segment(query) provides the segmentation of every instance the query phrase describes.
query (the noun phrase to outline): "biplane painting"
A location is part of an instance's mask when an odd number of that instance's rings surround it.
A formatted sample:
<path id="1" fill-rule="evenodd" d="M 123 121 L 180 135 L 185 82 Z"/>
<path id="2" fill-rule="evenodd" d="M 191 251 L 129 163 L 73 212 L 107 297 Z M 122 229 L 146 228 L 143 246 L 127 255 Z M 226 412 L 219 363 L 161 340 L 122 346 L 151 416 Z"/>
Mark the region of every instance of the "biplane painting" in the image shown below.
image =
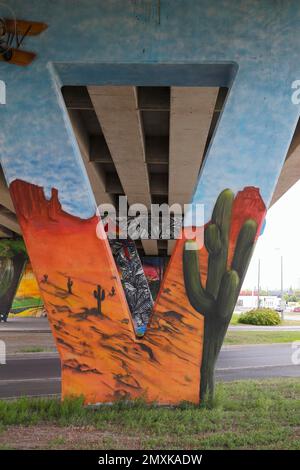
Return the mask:
<path id="1" fill-rule="evenodd" d="M 33 52 L 23 50 L 23 45 L 24 41 L 27 36 L 37 36 L 47 29 L 47 24 L 31 21 L 18 20 L 15 18 L 4 18 L 0 17 L 0 61 L 5 61 L 5 62 L 20 66 L 25 66 L 30 65 L 37 55 Z"/>
<path id="2" fill-rule="evenodd" d="M 0 321 L 6 321 L 10 311 L 16 291 L 20 281 L 27 259 L 27 255 L 23 240 L 0 239 Z"/>
<path id="3" fill-rule="evenodd" d="M 28 261 L 25 266 L 23 273 L 10 310 L 10 317 L 18 316 L 21 317 L 40 317 L 44 312 L 44 308 L 43 303 L 37 281 L 33 272 L 32 267 L 30 262 Z"/>
<path id="4" fill-rule="evenodd" d="M 208 0 L 194 2 L 186 9 L 185 2 L 166 0 L 160 4 L 159 22 L 151 18 L 141 20 L 137 12 L 137 2 L 93 0 L 76 0 L 76 8 L 69 8 L 70 1 L 50 2 L 43 0 L 13 0 L 12 4 L 19 19 L 33 19 L 47 24 L 48 28 L 38 37 L 27 36 L 19 49 L 33 51 L 37 58 L 24 69 L 4 60 L 0 63 L 1 77 L 7 87 L 7 104 L 0 107 L 0 159 L 15 207 L 33 269 L 50 322 L 62 363 L 62 397 L 72 394 L 84 395 L 86 403 L 111 402 L 120 398 L 144 397 L 149 401 L 173 404 L 186 400 L 197 404 L 214 386 L 214 367 L 253 248 L 287 153 L 299 116 L 299 107 L 292 102 L 292 82 L 300 77 L 300 34 L 291 33 L 300 25 L 300 10 L 290 5 L 285 11 L 284 28 L 280 22 L 281 1 L 270 9 L 270 2 L 256 2 L 250 15 L 245 15 L 244 1 L 238 0 L 228 16 L 228 1 L 220 0 L 217 8 Z M 109 85 L 130 86 L 226 87 L 229 91 L 213 137 L 209 144 L 193 195 L 192 206 L 204 203 L 205 225 L 194 229 L 204 234 L 204 246 L 198 248 L 193 241 L 182 239 L 178 241 L 167 267 L 143 338 L 136 335 L 130 299 L 104 231 L 100 240 L 95 233 L 98 222 L 95 199 L 61 94 L 61 86 L 75 85 L 82 86 Z M 231 40 L 223 47 L 228 31 L 232 31 Z M 0 4 L 0 16 L 6 17 Z M 259 23 L 255 12 L 259 8 Z"/>

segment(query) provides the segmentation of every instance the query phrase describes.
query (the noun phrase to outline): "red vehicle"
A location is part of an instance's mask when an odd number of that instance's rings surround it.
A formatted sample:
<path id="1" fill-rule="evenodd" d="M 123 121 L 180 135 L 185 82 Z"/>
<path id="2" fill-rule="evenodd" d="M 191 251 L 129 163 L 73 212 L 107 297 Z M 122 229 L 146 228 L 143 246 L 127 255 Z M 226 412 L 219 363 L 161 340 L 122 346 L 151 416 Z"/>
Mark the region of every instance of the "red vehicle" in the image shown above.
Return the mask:
<path id="1" fill-rule="evenodd" d="M 300 312 L 300 307 L 295 307 L 293 310 L 293 312 Z"/>

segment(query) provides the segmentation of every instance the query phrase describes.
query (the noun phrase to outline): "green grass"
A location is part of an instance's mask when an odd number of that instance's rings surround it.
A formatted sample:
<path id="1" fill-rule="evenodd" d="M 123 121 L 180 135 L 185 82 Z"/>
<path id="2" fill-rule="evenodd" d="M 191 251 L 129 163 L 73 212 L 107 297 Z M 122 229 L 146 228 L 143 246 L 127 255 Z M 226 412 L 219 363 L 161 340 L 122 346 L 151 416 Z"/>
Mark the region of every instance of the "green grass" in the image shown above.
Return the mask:
<path id="1" fill-rule="evenodd" d="M 20 352 L 27 353 L 35 353 L 44 352 L 48 352 L 53 351 L 49 348 L 46 348 L 38 346 L 31 346 L 24 348 L 20 349 L 19 353 Z"/>
<path id="2" fill-rule="evenodd" d="M 63 435 L 50 443 L 51 447 L 68 445 L 68 448 L 88 448 L 87 442 L 77 442 L 65 444 L 65 437 L 73 430 L 87 430 L 92 435 L 100 430 L 107 434 L 95 447 L 106 449 L 123 449 L 130 448 L 130 439 L 140 438 L 136 448 L 145 449 L 300 449 L 300 381 L 296 379 L 275 379 L 262 381 L 246 381 L 218 384 L 214 405 L 198 407 L 187 403 L 174 408 L 148 406 L 139 400 L 131 404 L 120 402 L 113 405 L 94 408 L 83 407 L 80 399 L 66 400 L 62 403 L 54 399 L 20 399 L 13 401 L 0 401 L 0 419 L 7 446 L 13 445 L 13 427 L 10 431 L 10 425 L 20 425 L 19 432 L 22 440 L 22 426 L 34 425 L 38 434 L 38 426 L 58 426 L 57 435 Z M 18 447 L 22 448 L 22 442 Z"/>
<path id="3" fill-rule="evenodd" d="M 231 345 L 246 344 L 261 344 L 280 343 L 284 343 L 296 341 L 300 341 L 300 331 L 273 331 L 275 330 L 267 331 L 261 331 L 257 330 L 251 331 L 245 331 L 237 330 L 239 331 L 228 330 L 223 344 Z"/>
<path id="4" fill-rule="evenodd" d="M 49 447 L 52 448 L 56 448 L 56 447 L 65 445 L 66 441 L 66 439 L 65 438 L 61 436 L 57 436 L 57 437 L 49 441 Z"/>

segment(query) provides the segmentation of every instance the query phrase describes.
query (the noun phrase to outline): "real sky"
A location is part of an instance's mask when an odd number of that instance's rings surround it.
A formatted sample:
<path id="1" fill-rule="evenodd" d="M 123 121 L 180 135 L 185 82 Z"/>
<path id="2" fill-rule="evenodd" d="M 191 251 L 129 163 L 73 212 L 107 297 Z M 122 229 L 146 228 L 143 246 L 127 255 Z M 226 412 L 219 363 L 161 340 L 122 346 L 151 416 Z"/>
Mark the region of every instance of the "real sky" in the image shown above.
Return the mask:
<path id="1" fill-rule="evenodd" d="M 248 270 L 244 283 L 243 288 L 252 289 L 257 286 L 258 268 L 258 261 L 260 258 L 261 270 L 261 288 L 266 289 L 280 288 L 280 257 L 283 256 L 283 278 L 284 288 L 294 287 L 300 289 L 300 181 L 298 181 L 282 198 L 271 207 L 267 214 L 265 230 L 258 240 L 253 257 Z"/>

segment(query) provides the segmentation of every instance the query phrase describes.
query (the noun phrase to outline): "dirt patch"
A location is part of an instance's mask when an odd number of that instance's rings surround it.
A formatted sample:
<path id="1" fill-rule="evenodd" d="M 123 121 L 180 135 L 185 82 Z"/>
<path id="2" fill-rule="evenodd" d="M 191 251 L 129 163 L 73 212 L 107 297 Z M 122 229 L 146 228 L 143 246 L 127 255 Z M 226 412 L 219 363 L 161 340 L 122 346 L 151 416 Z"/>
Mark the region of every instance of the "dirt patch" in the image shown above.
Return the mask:
<path id="1" fill-rule="evenodd" d="M 100 430 L 93 427 L 77 427 L 75 426 L 61 427 L 50 425 L 39 425 L 35 426 L 8 426 L 0 435 L 0 449 L 17 449 L 32 450 L 57 449 L 61 450 L 76 449 L 93 449 L 97 450 L 106 449 L 141 449 L 142 445 L 141 438 L 134 435 L 130 436 L 128 433 L 124 434 L 119 431 L 115 433 L 111 430 Z"/>

